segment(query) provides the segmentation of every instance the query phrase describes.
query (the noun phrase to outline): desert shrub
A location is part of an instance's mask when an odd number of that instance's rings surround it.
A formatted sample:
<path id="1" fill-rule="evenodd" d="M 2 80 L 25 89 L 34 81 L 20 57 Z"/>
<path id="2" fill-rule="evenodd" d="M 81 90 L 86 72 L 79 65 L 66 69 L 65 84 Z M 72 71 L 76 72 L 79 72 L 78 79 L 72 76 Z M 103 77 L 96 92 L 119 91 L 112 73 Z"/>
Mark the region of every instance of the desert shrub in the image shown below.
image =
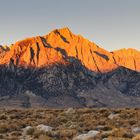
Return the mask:
<path id="1" fill-rule="evenodd" d="M 33 134 L 35 130 L 34 128 L 31 128 L 27 130 L 26 133 L 28 135 L 33 135 Z"/>
<path id="2" fill-rule="evenodd" d="M 108 131 L 110 132 L 102 132 L 101 135 L 101 139 L 105 138 L 109 138 L 107 137 L 112 136 L 112 131 Z"/>
<path id="3" fill-rule="evenodd" d="M 60 117 L 56 119 L 58 119 L 60 123 L 66 123 L 67 121 L 67 120 L 66 116 L 58 116 Z"/>
<path id="4" fill-rule="evenodd" d="M 21 132 L 15 131 L 11 133 L 11 136 L 21 136 L 23 134 Z"/>
<path id="5" fill-rule="evenodd" d="M 2 135 L 0 135 L 0 139 L 4 139 L 4 136 Z"/>
<path id="6" fill-rule="evenodd" d="M 90 113 L 95 112 L 97 112 L 95 110 L 93 111 L 92 109 L 88 108 L 85 108 L 77 110 L 77 113 L 82 114 Z"/>
<path id="7" fill-rule="evenodd" d="M 0 120 L 7 120 L 7 116 L 5 114 L 1 114 L 3 115 L 0 115 Z"/>
<path id="8" fill-rule="evenodd" d="M 129 135 L 126 135 L 128 132 L 129 131 L 123 128 L 117 128 L 119 129 L 115 128 L 112 133 L 113 136 L 118 137 L 127 137 Z"/>
<path id="9" fill-rule="evenodd" d="M 10 117 L 10 119 L 21 119 L 21 114 L 19 113 L 14 113 L 16 114 L 12 114 Z"/>
<path id="10" fill-rule="evenodd" d="M 98 125 L 105 125 L 106 124 L 106 120 L 102 120 L 98 122 Z"/>
<path id="11" fill-rule="evenodd" d="M 114 114 L 121 114 L 122 110 L 120 109 L 116 109 L 112 111 Z"/>
<path id="12" fill-rule="evenodd" d="M 124 138 L 133 138 L 134 136 L 135 135 L 129 132 L 125 132 L 122 136 Z"/>
<path id="13" fill-rule="evenodd" d="M 53 139 L 52 138 L 48 136 L 43 135 L 41 136 L 40 136 L 39 140 L 55 140 Z"/>
<path id="14" fill-rule="evenodd" d="M 71 138 L 76 134 L 76 130 L 74 129 L 62 129 L 64 130 L 60 130 L 59 133 L 60 137 L 64 137 Z"/>
<path id="15" fill-rule="evenodd" d="M 133 125 L 137 123 L 137 121 L 135 120 L 130 120 L 129 123 L 131 125 Z"/>
<path id="16" fill-rule="evenodd" d="M 19 138 L 15 136 L 12 136 L 6 139 L 7 140 L 19 140 Z"/>
<path id="17" fill-rule="evenodd" d="M 0 133 L 4 133 L 8 132 L 10 128 L 9 128 L 8 124 L 1 124 L 0 127 Z"/>
<path id="18" fill-rule="evenodd" d="M 35 130 L 33 134 L 34 139 L 35 138 L 38 138 L 43 135 L 43 136 L 47 134 L 46 133 L 42 131 L 38 130 Z"/>
<path id="19" fill-rule="evenodd" d="M 101 125 L 100 127 L 100 125 L 96 127 L 96 130 L 108 131 L 112 130 L 112 127 L 110 126 L 105 125 Z"/>
<path id="20" fill-rule="evenodd" d="M 132 140 L 140 140 L 140 134 L 136 135 L 135 138 L 134 136 Z"/>

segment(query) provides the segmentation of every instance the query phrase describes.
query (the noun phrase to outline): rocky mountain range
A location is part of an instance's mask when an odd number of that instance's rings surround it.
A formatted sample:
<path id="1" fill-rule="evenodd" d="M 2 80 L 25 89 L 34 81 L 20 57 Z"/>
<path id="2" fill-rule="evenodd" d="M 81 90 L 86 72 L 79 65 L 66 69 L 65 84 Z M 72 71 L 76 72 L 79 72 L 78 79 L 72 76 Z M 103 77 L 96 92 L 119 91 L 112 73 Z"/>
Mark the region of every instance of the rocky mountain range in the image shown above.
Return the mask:
<path id="1" fill-rule="evenodd" d="M 123 49 L 111 52 L 108 51 L 91 42 L 80 35 L 75 35 L 67 28 L 60 29 L 57 29 L 44 36 L 40 36 L 24 39 L 26 40 L 19 41 L 9 47 L 0 46 L 0 107 L 17 107 L 21 108 L 38 107 L 52 107 L 56 108 L 79 107 L 140 107 L 140 51 L 133 49 Z"/>

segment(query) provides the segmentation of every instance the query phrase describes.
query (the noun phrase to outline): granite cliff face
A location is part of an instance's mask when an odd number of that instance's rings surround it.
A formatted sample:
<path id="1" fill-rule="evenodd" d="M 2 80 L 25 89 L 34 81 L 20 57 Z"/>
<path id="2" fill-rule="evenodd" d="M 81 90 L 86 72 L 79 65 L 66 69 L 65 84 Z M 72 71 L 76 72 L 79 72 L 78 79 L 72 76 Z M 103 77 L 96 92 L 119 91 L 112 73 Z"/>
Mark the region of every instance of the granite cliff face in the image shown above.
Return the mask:
<path id="1" fill-rule="evenodd" d="M 123 49 L 118 51 L 110 52 L 107 51 L 79 35 L 74 35 L 67 27 L 62 29 L 57 29 L 49 33 L 48 35 L 29 38 L 15 43 L 9 48 L 0 46 L 0 106 L 11 107 L 56 107 L 60 108 L 69 107 L 139 107 L 140 103 L 140 52 L 133 49 Z"/>
<path id="2" fill-rule="evenodd" d="M 10 51 L 7 52 L 3 59 L 0 59 L 0 64 L 9 64 L 10 60 L 12 59 L 15 65 L 16 64 L 17 65 L 39 67 L 43 67 L 57 62 L 66 63 L 63 61 L 66 61 L 67 57 L 73 57 L 76 59 L 80 60 L 83 65 L 90 70 L 103 73 L 111 71 L 119 67 L 119 66 L 123 66 L 130 69 L 138 71 L 140 71 L 140 52 L 136 50 L 132 49 L 124 49 L 117 51 L 111 52 L 111 53 L 101 48 L 94 43 L 82 37 L 83 36 L 73 34 L 68 28 L 63 28 L 61 29 L 57 29 L 51 32 L 47 35 L 42 37 L 41 36 L 30 38 L 17 42 L 11 47 Z"/>
<path id="3" fill-rule="evenodd" d="M 7 46 L 1 46 L 0 44 L 0 59 L 1 59 L 5 56 L 6 52 L 10 50 L 11 49 Z"/>
<path id="4" fill-rule="evenodd" d="M 123 66 L 130 69 L 137 71 L 140 71 L 140 51 L 134 49 L 128 48 L 130 49 L 123 49 L 116 51 L 112 52 L 114 60 L 119 66 Z"/>

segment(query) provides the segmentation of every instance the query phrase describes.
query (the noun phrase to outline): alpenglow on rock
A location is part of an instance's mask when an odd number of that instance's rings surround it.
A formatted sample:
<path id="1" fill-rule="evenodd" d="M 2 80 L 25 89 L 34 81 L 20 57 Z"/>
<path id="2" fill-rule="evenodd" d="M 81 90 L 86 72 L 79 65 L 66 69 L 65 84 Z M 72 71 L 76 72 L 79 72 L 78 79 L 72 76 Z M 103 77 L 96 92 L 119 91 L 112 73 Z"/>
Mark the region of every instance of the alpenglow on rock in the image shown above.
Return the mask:
<path id="1" fill-rule="evenodd" d="M 40 36 L 24 39 L 26 40 L 19 41 L 14 44 L 11 48 L 10 51 L 6 52 L 4 58 L 0 58 L 0 64 L 9 64 L 11 60 L 13 63 L 17 65 L 38 67 L 42 67 L 54 64 L 55 63 L 59 63 L 66 64 L 67 62 L 67 57 L 73 57 L 76 59 L 80 60 L 83 65 L 90 70 L 97 72 L 101 72 L 102 73 L 111 71 L 121 66 L 132 69 L 133 70 L 140 71 L 140 51 L 132 50 L 133 49 L 116 51 L 112 53 L 107 51 L 79 35 L 76 35 L 71 32 L 68 28 L 64 28 L 60 29 L 57 29 L 44 36 Z M 132 60 L 129 59 L 131 58 Z"/>

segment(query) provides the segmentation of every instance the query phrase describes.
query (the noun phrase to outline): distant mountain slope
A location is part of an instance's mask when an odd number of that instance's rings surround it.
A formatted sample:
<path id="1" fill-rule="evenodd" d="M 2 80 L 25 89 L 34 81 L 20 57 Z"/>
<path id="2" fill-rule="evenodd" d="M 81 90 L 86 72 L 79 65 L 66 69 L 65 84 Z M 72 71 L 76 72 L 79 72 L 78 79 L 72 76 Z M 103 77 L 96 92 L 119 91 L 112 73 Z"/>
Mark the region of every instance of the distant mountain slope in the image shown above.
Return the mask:
<path id="1" fill-rule="evenodd" d="M 27 108 L 32 107 L 53 107 L 57 108 L 74 107 L 140 107 L 140 52 L 133 49 L 124 49 L 112 52 L 109 52 L 103 49 L 79 35 L 74 35 L 67 27 L 62 29 L 57 29 L 43 37 L 39 36 L 30 38 L 17 42 L 11 46 L 11 49 L 0 46 L 0 107 L 23 107 Z"/>
<path id="2" fill-rule="evenodd" d="M 27 108 L 32 107 L 53 107 L 57 108 L 74 107 L 140 107 L 140 73 L 121 67 L 120 68 L 108 73 L 101 74 L 90 71 L 81 64 L 80 61 L 71 58 L 69 65 L 64 65 L 60 64 L 54 65 L 44 68 L 30 68 L 18 67 L 11 64 L 8 66 L 1 66 L 0 71 L 0 107 L 23 107 Z"/>

